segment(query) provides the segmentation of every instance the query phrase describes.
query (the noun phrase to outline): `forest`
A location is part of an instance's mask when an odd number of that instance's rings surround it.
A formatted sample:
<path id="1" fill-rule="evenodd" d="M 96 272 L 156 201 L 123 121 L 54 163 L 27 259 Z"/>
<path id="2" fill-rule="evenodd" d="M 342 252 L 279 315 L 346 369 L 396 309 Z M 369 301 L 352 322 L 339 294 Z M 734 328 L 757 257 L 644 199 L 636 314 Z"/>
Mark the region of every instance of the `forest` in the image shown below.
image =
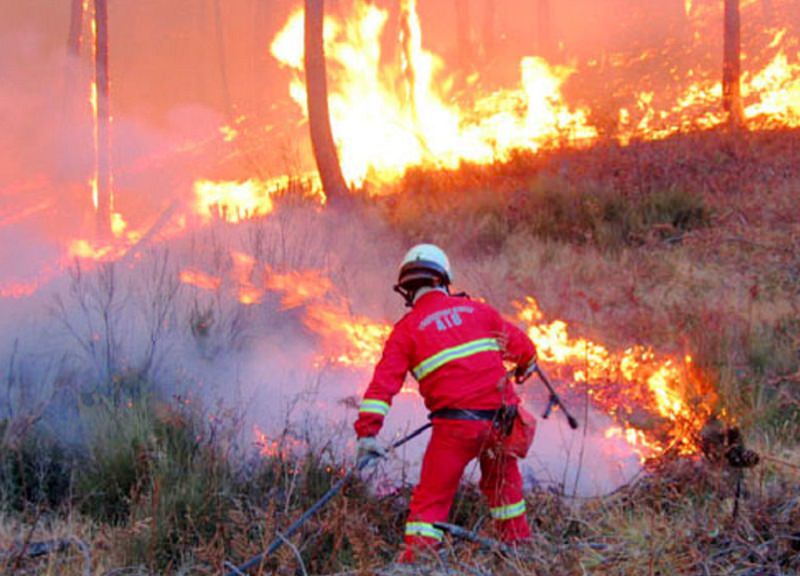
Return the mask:
<path id="1" fill-rule="evenodd" d="M 68 0 L 56 3 L 0 0 L 0 113 L 4 154 L 0 158 L 0 565 L 4 573 L 62 575 L 251 574 L 342 576 L 350 574 L 579 575 L 679 574 L 788 575 L 800 572 L 800 14 L 794 0 Z M 394 290 L 409 247 L 433 244 L 447 252 L 450 292 L 496 308 L 536 349 L 538 369 L 512 390 L 537 422 L 530 452 L 516 460 L 523 497 L 517 509 L 533 534 L 519 545 L 506 539 L 481 481 L 484 461 L 467 464 L 445 522 L 429 524 L 439 542 L 413 564 L 402 563 L 424 456 L 438 427 L 428 430 L 430 390 L 410 370 L 388 403 L 367 398 L 398 322 L 413 311 Z M 369 404 L 385 418 L 375 440 L 387 454 L 361 459 L 362 440 L 353 428 Z"/>

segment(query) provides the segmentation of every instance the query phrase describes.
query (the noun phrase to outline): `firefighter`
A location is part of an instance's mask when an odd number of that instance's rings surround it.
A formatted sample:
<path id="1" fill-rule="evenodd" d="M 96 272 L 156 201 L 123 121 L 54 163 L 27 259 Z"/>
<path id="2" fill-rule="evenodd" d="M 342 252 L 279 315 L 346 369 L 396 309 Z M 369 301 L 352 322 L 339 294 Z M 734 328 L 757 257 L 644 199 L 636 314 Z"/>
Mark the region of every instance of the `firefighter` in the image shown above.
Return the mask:
<path id="1" fill-rule="evenodd" d="M 478 457 L 481 471 L 480 489 L 487 498 L 499 537 L 507 543 L 514 544 L 528 539 L 531 533 L 525 515 L 522 480 L 516 457 L 525 455 L 532 441 L 536 421 L 519 406 L 520 400 L 506 376 L 504 360 L 516 364 L 514 375 L 519 383 L 536 358 L 535 346 L 524 332 L 506 320 L 491 306 L 448 291 L 453 276 L 446 253 L 433 244 L 420 244 L 410 249 L 402 262 L 395 291 L 401 294 L 411 309 L 393 328 L 361 403 L 355 427 L 359 459 L 368 454 L 385 454 L 376 438 L 390 409 L 393 397 L 401 390 L 407 371 L 415 377 L 433 425 L 433 431 L 423 459 L 420 480 L 412 494 L 400 562 L 415 562 L 423 551 L 434 549 L 444 535 L 433 523 L 446 521 L 464 469 L 471 460 Z M 512 436 L 517 442 L 516 446 L 509 444 Z"/>

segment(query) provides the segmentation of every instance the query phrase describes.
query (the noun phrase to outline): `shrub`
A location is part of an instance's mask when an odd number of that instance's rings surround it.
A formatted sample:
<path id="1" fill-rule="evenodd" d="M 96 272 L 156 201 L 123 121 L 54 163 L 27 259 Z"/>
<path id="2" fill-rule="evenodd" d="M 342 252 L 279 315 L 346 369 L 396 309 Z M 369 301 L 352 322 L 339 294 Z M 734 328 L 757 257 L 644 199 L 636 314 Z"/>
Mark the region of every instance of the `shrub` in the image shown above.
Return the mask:
<path id="1" fill-rule="evenodd" d="M 56 508 L 70 498 L 71 476 L 77 455 L 62 447 L 55 436 L 43 426 L 37 425 L 16 433 L 12 430 L 17 422 L 3 419 L 0 423 L 0 477 L 0 507 L 5 510 L 24 511 L 31 507 L 38 508 Z"/>
<path id="2" fill-rule="evenodd" d="M 544 171 L 520 174 L 516 166 L 520 161 L 513 160 L 504 167 L 460 167 L 458 171 L 413 169 L 407 173 L 394 196 L 384 199 L 383 206 L 388 222 L 412 240 L 426 240 L 466 249 L 494 253 L 502 250 L 508 237 L 516 233 L 543 239 L 569 243 L 594 245 L 602 249 L 616 249 L 625 245 L 638 245 L 651 240 L 672 240 L 687 231 L 707 226 L 711 223 L 711 211 L 702 197 L 678 186 L 653 186 L 634 192 L 617 187 L 612 180 L 570 179 Z"/>
<path id="3" fill-rule="evenodd" d="M 87 432 L 86 438 L 88 461 L 77 478 L 76 493 L 81 511 L 98 521 L 120 523 L 128 519 L 132 495 L 141 488 L 147 473 L 147 459 L 152 447 L 153 438 L 152 434 L 153 424 L 151 408 L 147 400 L 123 406 L 115 406 L 98 400 L 82 406 L 81 415 L 82 422 Z"/>
<path id="4" fill-rule="evenodd" d="M 218 530 L 225 526 L 234 504 L 232 496 L 232 469 L 224 449 L 229 431 L 217 428 L 189 403 L 182 401 L 166 404 L 147 398 L 123 407 L 111 407 L 107 404 L 97 404 L 86 417 L 92 431 L 90 442 L 90 460 L 78 483 L 78 493 L 83 511 L 94 519 L 126 526 L 121 545 L 129 559 L 160 570 L 180 560 L 180 556 L 201 543 L 212 539 Z"/>

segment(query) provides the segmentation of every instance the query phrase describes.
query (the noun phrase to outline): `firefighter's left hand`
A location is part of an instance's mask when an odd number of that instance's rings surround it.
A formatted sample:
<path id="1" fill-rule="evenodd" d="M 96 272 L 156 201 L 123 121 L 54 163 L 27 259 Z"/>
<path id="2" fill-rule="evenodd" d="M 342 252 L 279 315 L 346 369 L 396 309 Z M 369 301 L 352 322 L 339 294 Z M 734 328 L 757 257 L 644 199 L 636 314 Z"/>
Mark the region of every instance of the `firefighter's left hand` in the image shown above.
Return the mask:
<path id="1" fill-rule="evenodd" d="M 368 436 L 357 439 L 357 461 L 360 462 L 367 456 L 376 457 L 384 457 L 387 455 L 387 451 L 380 445 L 374 436 Z"/>

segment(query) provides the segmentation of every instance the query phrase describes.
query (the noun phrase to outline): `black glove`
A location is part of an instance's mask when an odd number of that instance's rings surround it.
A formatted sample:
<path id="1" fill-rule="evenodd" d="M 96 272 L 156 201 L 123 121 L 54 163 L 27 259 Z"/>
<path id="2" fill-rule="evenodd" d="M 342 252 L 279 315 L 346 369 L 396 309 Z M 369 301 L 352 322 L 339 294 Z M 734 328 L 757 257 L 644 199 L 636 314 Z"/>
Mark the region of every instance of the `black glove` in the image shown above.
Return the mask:
<path id="1" fill-rule="evenodd" d="M 527 380 L 530 376 L 535 370 L 537 366 L 536 359 L 534 358 L 526 365 L 519 365 L 515 368 L 513 377 L 516 384 L 520 384 Z"/>

